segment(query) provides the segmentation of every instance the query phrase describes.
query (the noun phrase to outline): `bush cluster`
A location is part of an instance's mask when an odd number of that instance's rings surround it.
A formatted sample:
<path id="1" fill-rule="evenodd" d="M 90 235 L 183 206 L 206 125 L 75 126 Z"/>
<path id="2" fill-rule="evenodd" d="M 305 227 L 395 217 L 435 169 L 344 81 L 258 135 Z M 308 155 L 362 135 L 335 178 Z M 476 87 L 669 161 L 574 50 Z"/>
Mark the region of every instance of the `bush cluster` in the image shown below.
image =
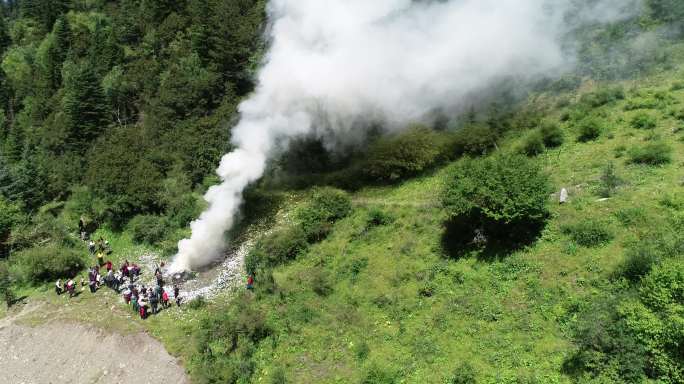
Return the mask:
<path id="1" fill-rule="evenodd" d="M 597 90 L 593 92 L 582 95 L 580 99 L 581 103 L 593 108 L 597 108 L 615 101 L 623 100 L 625 96 L 624 88 L 620 86 L 616 86 L 612 87 L 605 87 Z"/>
<path id="2" fill-rule="evenodd" d="M 546 122 L 540 127 L 540 131 L 544 145 L 548 148 L 554 148 L 559 146 L 563 144 L 564 140 L 564 135 L 562 130 L 558 124 L 550 122 Z"/>
<path id="3" fill-rule="evenodd" d="M 633 117 L 630 124 L 633 128 L 640 129 L 654 129 L 657 125 L 657 121 L 656 117 L 647 113 L 643 112 L 644 113 L 639 113 Z"/>
<path id="4" fill-rule="evenodd" d="M 334 222 L 347 216 L 352 211 L 351 200 L 346 192 L 331 188 L 317 188 L 313 193 L 310 202 L 299 209 L 296 213 L 296 218 L 307 239 L 312 242 L 319 241 L 325 238 L 330 231 Z"/>
<path id="5" fill-rule="evenodd" d="M 436 132 L 426 127 L 420 126 L 415 126 L 402 133 L 381 138 L 370 147 L 364 167 L 365 174 L 371 179 L 377 181 L 395 181 L 416 175 L 432 167 L 446 159 L 449 145 L 446 134 Z"/>
<path id="6" fill-rule="evenodd" d="M 153 245 L 157 244 L 166 238 L 171 228 L 166 218 L 161 216 L 153 215 L 137 215 L 128 224 L 128 229 L 131 233 L 134 241 L 138 243 L 147 243 Z"/>
<path id="7" fill-rule="evenodd" d="M 520 148 L 520 152 L 528 156 L 536 156 L 544 152 L 546 148 L 544 142 L 542 135 L 539 131 L 535 131 L 529 134 L 523 143 L 522 147 Z"/>
<path id="8" fill-rule="evenodd" d="M 266 321 L 266 314 L 260 309 L 252 294 L 245 293 L 232 299 L 230 307 L 206 312 L 197 327 L 194 327 L 192 335 L 194 352 L 194 357 L 189 364 L 189 370 L 200 383 L 231 383 L 250 382 L 256 365 L 253 359 L 257 344 L 270 334 L 271 330 Z"/>
<path id="9" fill-rule="evenodd" d="M 614 236 L 612 232 L 608 228 L 605 222 L 594 220 L 585 220 L 576 223 L 563 225 L 562 228 L 562 232 L 569 236 L 576 244 L 586 247 L 598 247 L 606 244 L 612 240 Z"/>
<path id="10" fill-rule="evenodd" d="M 495 148 L 498 137 L 498 133 L 487 124 L 473 123 L 467 125 L 456 132 L 453 141 L 454 154 L 458 156 L 462 155 L 479 156 L 485 155 Z"/>
<path id="11" fill-rule="evenodd" d="M 21 282 L 29 284 L 73 277 L 86 266 L 86 261 L 77 250 L 72 249 L 52 244 L 42 246 L 38 246 L 11 254 L 10 261 L 12 272 Z"/>
<path id="12" fill-rule="evenodd" d="M 450 226 L 460 228 L 449 235 L 458 236 L 458 239 L 445 239 L 455 246 L 471 243 L 478 233 L 483 234 L 488 243 L 513 245 L 526 242 L 537 236 L 548 216 L 547 202 L 550 189 L 548 178 L 542 171 L 538 164 L 523 156 L 503 154 L 484 159 L 473 159 L 462 162 L 449 177 L 442 199 L 443 204 L 449 216 Z"/>
<path id="13" fill-rule="evenodd" d="M 287 227 L 287 228 L 274 231 L 261 239 L 257 243 L 249 253 L 245 261 L 246 269 L 248 272 L 253 273 L 262 268 L 269 268 L 293 260 L 308 248 L 308 244 L 306 233 L 298 226 Z"/>
<path id="14" fill-rule="evenodd" d="M 597 118 L 593 117 L 589 117 L 579 122 L 578 127 L 578 135 L 577 140 L 580 142 L 587 142 L 595 140 L 600 137 L 603 131 L 603 123 Z"/>
<path id="15" fill-rule="evenodd" d="M 614 163 L 608 163 L 603 169 L 600 179 L 600 184 L 598 190 L 598 192 L 601 197 L 608 198 L 614 195 L 618 188 L 625 182 L 617 175 Z"/>
<path id="16" fill-rule="evenodd" d="M 672 148 L 667 144 L 665 142 L 655 141 L 639 147 L 633 147 L 628 152 L 629 162 L 633 164 L 658 165 L 666 164 L 671 162 Z"/>

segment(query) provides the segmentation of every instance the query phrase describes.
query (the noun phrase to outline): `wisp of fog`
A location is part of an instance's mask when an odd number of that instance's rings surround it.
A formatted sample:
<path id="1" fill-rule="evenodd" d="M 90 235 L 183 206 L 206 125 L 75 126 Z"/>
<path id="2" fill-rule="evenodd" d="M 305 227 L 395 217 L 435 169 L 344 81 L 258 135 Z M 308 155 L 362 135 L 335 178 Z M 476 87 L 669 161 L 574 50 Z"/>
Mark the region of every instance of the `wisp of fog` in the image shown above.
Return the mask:
<path id="1" fill-rule="evenodd" d="M 239 107 L 240 121 L 232 130 L 232 143 L 235 149 L 223 157 L 217 170 L 221 183 L 210 188 L 204 197 L 209 207 L 191 224 L 192 236 L 178 243 L 178 253 L 169 269 L 174 272 L 196 269 L 206 265 L 221 256 L 227 245 L 225 234 L 233 225 L 241 204 L 243 190 L 261 177 L 271 156 L 291 138 L 314 133 L 322 126 L 340 136 L 359 134 L 364 124 L 352 124 L 367 115 L 380 120 L 391 131 L 422 119 L 437 108 L 452 109 L 467 105 L 470 97 L 486 90 L 505 78 L 513 78 L 523 83 L 561 74 L 573 68 L 573 55 L 563 50 L 562 39 L 581 22 L 606 22 L 626 16 L 636 3 L 632 1 L 610 0 L 271 0 L 267 9 L 270 22 L 267 33 L 269 48 L 258 76 L 256 90 Z"/>

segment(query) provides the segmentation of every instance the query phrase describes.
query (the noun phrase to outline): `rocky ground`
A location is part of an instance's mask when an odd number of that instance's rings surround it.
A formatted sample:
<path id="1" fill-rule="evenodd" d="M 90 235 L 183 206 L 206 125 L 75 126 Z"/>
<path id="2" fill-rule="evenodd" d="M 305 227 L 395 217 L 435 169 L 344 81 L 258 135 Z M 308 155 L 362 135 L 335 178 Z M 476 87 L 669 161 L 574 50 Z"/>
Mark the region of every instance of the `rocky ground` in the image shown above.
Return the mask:
<path id="1" fill-rule="evenodd" d="M 55 384 L 59 383 L 116 384 L 120 383 L 131 384 L 184 384 L 189 382 L 184 370 L 157 340 L 142 332 L 125 335 L 109 332 L 98 328 L 77 323 L 58 321 L 49 322 L 36 327 L 21 325 L 21 317 L 42 310 L 36 305 L 27 305 L 20 313 L 0 320 L 0 382 L 10 384 Z"/>

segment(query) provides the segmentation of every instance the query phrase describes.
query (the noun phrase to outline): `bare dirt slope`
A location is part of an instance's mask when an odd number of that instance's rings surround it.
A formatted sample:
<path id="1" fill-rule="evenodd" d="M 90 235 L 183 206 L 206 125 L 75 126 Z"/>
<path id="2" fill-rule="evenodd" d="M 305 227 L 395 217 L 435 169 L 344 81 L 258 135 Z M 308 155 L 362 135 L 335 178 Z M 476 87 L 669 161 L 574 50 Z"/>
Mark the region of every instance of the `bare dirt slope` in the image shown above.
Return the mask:
<path id="1" fill-rule="evenodd" d="M 118 383 L 133 384 L 185 384 L 189 381 L 182 368 L 173 357 L 168 354 L 160 343 L 145 333 L 127 335 L 105 332 L 97 328 L 75 323 L 53 322 L 33 328 L 18 324 L 10 318 L 0 320 L 0 383 L 15 384 L 55 384 L 59 383 L 110 384 Z"/>

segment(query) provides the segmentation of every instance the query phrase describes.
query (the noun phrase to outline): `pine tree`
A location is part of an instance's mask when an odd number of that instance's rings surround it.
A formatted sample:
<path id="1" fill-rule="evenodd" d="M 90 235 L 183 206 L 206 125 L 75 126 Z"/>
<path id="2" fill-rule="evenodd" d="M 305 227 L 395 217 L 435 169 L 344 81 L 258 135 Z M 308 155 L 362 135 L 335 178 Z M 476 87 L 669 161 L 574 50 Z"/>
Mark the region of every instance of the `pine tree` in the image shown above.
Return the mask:
<path id="1" fill-rule="evenodd" d="M 59 57 L 62 63 L 66 60 L 70 46 L 70 42 L 72 37 L 69 23 L 67 18 L 62 14 L 56 21 L 53 28 L 52 32 L 54 36 L 56 48 L 57 48 L 59 53 Z"/>
<path id="2" fill-rule="evenodd" d="M 12 43 L 11 37 L 9 34 L 7 23 L 5 17 L 0 15 L 0 57 Z"/>
<path id="3" fill-rule="evenodd" d="M 102 77 L 108 73 L 113 67 L 121 63 L 124 55 L 123 49 L 119 46 L 112 28 L 106 26 L 101 23 L 97 23 L 90 46 L 91 48 L 89 53 L 91 64 L 98 75 Z"/>
<path id="4" fill-rule="evenodd" d="M 211 49 L 210 40 L 211 33 L 210 32 L 211 28 L 208 22 L 211 16 L 211 10 L 209 2 L 205 0 L 192 0 L 187 7 L 193 20 L 190 30 L 190 34 L 192 50 L 198 54 L 202 62 L 206 64 L 209 59 L 209 53 Z"/>
<path id="5" fill-rule="evenodd" d="M 53 25 L 59 16 L 68 11 L 69 7 L 69 0 L 25 0 L 20 3 L 20 8 L 22 16 L 35 19 L 43 25 L 45 31 L 49 31 L 52 30 Z"/>
<path id="6" fill-rule="evenodd" d="M 72 151 L 83 152 L 87 149 L 88 144 L 98 136 L 107 126 L 108 109 L 105 95 L 95 71 L 88 65 L 81 65 L 69 64 L 66 70 L 69 74 L 65 78 L 65 91 L 62 106 L 66 118 L 67 140 L 67 148 Z"/>

